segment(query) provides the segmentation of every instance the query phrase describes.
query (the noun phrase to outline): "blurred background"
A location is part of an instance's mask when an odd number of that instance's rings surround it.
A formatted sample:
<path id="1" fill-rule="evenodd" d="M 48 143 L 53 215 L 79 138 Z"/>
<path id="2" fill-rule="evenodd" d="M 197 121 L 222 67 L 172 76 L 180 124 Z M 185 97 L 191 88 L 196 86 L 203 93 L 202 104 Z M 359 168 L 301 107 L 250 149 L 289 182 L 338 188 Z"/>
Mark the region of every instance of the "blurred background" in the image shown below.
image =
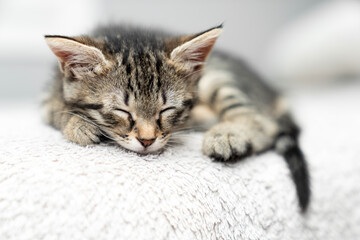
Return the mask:
<path id="1" fill-rule="evenodd" d="M 155 0 L 151 1 L 81 0 L 71 1 L 67 0 L 57 1 L 33 0 L 0 0 L 0 101 L 26 100 L 31 101 L 38 99 L 45 84 L 51 78 L 52 66 L 57 61 L 48 48 L 43 38 L 45 34 L 67 35 L 71 36 L 89 32 L 98 24 L 124 22 L 159 28 L 168 29 L 176 33 L 195 33 L 222 23 L 225 27 L 223 34 L 217 43 L 217 47 L 242 57 L 269 81 L 273 83 L 279 88 L 292 88 L 302 86 L 324 85 L 333 82 L 356 78 L 360 71 L 360 1 L 353 0 L 331 1 L 309 0 L 239 0 L 235 1 L 187 0 L 177 1 Z"/>

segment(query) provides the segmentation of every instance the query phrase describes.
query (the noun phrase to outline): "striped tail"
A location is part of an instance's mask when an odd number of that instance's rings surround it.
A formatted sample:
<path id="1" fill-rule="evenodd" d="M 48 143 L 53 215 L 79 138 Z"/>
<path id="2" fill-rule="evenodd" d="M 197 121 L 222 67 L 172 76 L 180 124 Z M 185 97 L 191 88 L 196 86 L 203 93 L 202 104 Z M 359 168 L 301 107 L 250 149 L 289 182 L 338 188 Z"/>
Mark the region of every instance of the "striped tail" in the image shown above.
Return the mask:
<path id="1" fill-rule="evenodd" d="M 286 115 L 280 119 L 281 126 L 285 129 L 278 136 L 275 145 L 275 149 L 278 153 L 284 157 L 287 163 L 291 173 L 293 180 L 295 184 L 300 206 L 303 213 L 307 210 L 309 204 L 311 192 L 310 191 L 310 183 L 308 169 L 306 161 L 304 156 L 299 146 L 298 142 L 299 130 L 292 120 L 290 116 Z"/>

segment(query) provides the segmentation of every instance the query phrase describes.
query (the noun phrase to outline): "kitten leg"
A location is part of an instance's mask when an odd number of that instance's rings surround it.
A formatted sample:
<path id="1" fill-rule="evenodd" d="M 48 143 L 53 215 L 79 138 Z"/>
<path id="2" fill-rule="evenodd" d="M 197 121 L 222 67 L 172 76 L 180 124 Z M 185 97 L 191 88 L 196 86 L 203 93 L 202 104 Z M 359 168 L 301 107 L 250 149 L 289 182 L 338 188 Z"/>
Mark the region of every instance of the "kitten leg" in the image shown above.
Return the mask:
<path id="1" fill-rule="evenodd" d="M 70 141 L 78 144 L 84 146 L 100 142 L 99 136 L 101 135 L 100 129 L 89 121 L 86 117 L 73 113 L 73 111 L 67 107 L 60 101 L 53 99 L 43 104 L 43 115 L 46 122 L 56 128 L 61 130 L 65 138 Z"/>
<path id="2" fill-rule="evenodd" d="M 212 85 L 205 75 L 199 86 L 201 95 L 200 98 L 203 102 L 207 102 L 210 107 L 216 112 L 220 120 L 220 122 L 212 127 L 204 136 L 203 147 L 204 154 L 218 160 L 225 161 L 246 156 L 251 153 L 255 153 L 263 151 L 269 148 L 273 145 L 275 137 L 279 130 L 277 122 L 264 113 L 259 111 L 252 103 L 245 93 L 240 90 L 229 76 L 225 75 L 217 75 L 217 85 Z M 202 85 L 206 85 L 206 89 L 201 90 Z"/>
<path id="3" fill-rule="evenodd" d="M 64 135 L 66 139 L 70 141 L 78 144 L 84 146 L 100 142 L 99 136 L 101 135 L 100 131 L 97 127 L 81 118 L 78 116 L 72 116 L 69 120 L 66 125 L 62 130 Z"/>
<path id="4" fill-rule="evenodd" d="M 203 144 L 203 153 L 216 159 L 224 161 L 243 157 L 249 154 L 264 151 L 272 146 L 277 132 L 277 125 L 272 121 L 260 114 L 256 113 L 242 113 L 244 114 L 239 114 L 230 119 L 224 120 L 214 126 L 205 134 Z"/>

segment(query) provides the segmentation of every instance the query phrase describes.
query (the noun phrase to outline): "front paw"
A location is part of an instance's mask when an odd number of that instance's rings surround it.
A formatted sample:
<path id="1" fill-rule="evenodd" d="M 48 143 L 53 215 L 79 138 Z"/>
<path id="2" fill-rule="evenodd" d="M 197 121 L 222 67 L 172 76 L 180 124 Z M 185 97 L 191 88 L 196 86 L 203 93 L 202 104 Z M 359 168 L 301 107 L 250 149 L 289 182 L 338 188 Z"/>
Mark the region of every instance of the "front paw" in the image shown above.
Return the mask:
<path id="1" fill-rule="evenodd" d="M 77 116 L 73 116 L 69 121 L 63 130 L 63 133 L 66 139 L 70 141 L 78 144 L 84 146 L 100 142 L 100 138 L 99 137 L 101 134 L 100 129 L 94 125 L 82 119 Z"/>
<path id="2" fill-rule="evenodd" d="M 229 122 L 224 122 L 218 124 L 213 127 L 205 134 L 203 142 L 203 153 L 208 156 L 216 160 L 221 161 L 226 161 L 239 159 L 246 156 L 250 155 L 252 153 L 261 151 L 271 146 L 272 138 L 269 136 L 257 126 L 256 128 L 253 126 L 247 126 L 242 124 Z"/>

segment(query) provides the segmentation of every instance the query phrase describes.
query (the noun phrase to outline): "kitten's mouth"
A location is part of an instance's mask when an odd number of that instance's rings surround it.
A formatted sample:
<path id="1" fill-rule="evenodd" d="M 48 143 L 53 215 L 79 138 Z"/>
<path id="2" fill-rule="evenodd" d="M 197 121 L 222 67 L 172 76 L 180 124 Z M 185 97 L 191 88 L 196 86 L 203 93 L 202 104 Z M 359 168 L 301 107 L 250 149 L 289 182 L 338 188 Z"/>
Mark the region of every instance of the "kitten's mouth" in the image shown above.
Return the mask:
<path id="1" fill-rule="evenodd" d="M 140 155 L 142 156 L 151 155 L 156 155 L 161 154 L 164 150 L 164 148 L 160 148 L 160 149 L 149 151 L 146 149 L 145 149 L 142 151 L 133 151 Z"/>
<path id="2" fill-rule="evenodd" d="M 124 148 L 131 151 L 141 155 L 145 155 L 154 154 L 154 155 L 162 153 L 164 150 L 164 146 L 167 144 L 156 142 L 155 141 L 152 145 L 145 147 L 141 145 L 136 141 L 130 142 L 131 143 L 118 142 L 117 140 L 117 144 L 123 148 Z"/>
<path id="3" fill-rule="evenodd" d="M 121 145 L 119 145 L 123 148 L 125 148 L 125 149 L 138 154 L 141 156 L 152 155 L 157 155 L 163 153 L 164 149 L 164 147 L 163 147 L 156 149 L 150 149 L 146 148 L 140 149 L 134 149 L 125 147 Z"/>

